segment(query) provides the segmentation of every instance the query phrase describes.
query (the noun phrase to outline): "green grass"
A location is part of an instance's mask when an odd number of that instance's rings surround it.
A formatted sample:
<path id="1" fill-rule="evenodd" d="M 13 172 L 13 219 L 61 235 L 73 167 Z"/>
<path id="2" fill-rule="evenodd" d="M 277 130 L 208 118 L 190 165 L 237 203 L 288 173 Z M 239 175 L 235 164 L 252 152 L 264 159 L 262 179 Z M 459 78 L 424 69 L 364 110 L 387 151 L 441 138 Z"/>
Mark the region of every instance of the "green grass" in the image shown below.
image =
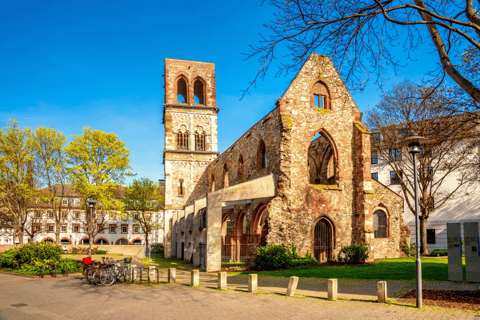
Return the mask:
<path id="1" fill-rule="evenodd" d="M 150 262 L 148 261 L 148 257 L 142 260 L 142 263 L 144 267 L 152 266 L 156 266 L 158 268 L 176 268 L 180 270 L 189 271 L 198 269 L 202 271 L 205 271 L 202 269 L 197 268 L 199 267 L 194 267 L 193 264 L 179 260 L 175 259 L 163 258 L 159 256 L 151 256 L 152 261 Z"/>
<path id="2" fill-rule="evenodd" d="M 325 267 L 302 267 L 284 270 L 260 272 L 257 272 L 259 276 L 289 277 L 291 276 L 317 278 L 333 278 L 356 279 L 395 280 L 414 280 L 416 275 L 415 272 L 415 258 L 405 258 L 403 259 L 392 259 L 379 261 L 374 264 L 356 265 L 348 265 Z M 448 260 L 445 258 L 422 258 L 422 279 L 427 280 L 448 281 Z M 251 272 L 233 272 L 230 274 L 247 274 Z M 465 260 L 464 262 L 464 270 L 465 268 Z"/>

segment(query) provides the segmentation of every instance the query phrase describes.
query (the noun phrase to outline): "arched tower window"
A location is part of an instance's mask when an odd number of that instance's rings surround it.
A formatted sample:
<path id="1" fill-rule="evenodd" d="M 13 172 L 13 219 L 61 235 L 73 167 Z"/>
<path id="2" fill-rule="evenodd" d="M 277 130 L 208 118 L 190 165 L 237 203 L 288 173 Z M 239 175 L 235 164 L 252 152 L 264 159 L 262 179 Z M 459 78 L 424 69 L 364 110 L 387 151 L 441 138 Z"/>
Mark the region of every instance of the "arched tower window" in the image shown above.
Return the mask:
<path id="1" fill-rule="evenodd" d="M 374 238 L 387 238 L 387 220 L 386 215 L 383 211 L 379 210 L 376 210 L 373 215 L 373 222 Z"/>
<path id="2" fill-rule="evenodd" d="M 327 87 L 322 83 L 318 82 L 314 84 L 313 89 L 314 107 L 316 108 L 327 109 L 331 110 L 331 101 L 329 92 Z"/>
<path id="3" fill-rule="evenodd" d="M 177 150 L 188 150 L 188 131 L 186 132 L 182 132 L 180 129 L 177 133 Z"/>
<path id="4" fill-rule="evenodd" d="M 194 83 L 194 104 L 203 105 L 205 105 L 204 92 L 204 87 L 203 83 L 200 79 L 196 79 Z"/>
<path id="5" fill-rule="evenodd" d="M 177 84 L 177 103 L 187 103 L 187 96 L 188 98 L 187 89 L 187 84 L 184 78 L 182 78 L 182 77 L 178 79 Z"/>
<path id="6" fill-rule="evenodd" d="M 223 187 L 225 188 L 229 186 L 229 184 L 228 169 L 227 164 L 224 165 L 223 174 Z"/>
<path id="7" fill-rule="evenodd" d="M 241 180 L 243 177 L 243 157 L 244 156 L 240 155 L 238 163 L 238 167 L 237 176 L 238 180 Z"/>
<path id="8" fill-rule="evenodd" d="M 258 153 L 258 162 L 258 168 L 259 170 L 267 167 L 267 156 L 265 144 L 263 140 L 260 140 L 259 148 Z"/>
<path id="9" fill-rule="evenodd" d="M 197 131 L 195 134 L 195 150 L 200 151 L 205 151 L 205 133 L 203 133 L 203 132 L 199 134 Z"/>
<path id="10" fill-rule="evenodd" d="M 309 184 L 336 185 L 338 182 L 338 174 L 337 161 L 334 148 L 330 141 L 326 138 L 324 134 L 319 133 L 313 137 L 308 150 Z"/>

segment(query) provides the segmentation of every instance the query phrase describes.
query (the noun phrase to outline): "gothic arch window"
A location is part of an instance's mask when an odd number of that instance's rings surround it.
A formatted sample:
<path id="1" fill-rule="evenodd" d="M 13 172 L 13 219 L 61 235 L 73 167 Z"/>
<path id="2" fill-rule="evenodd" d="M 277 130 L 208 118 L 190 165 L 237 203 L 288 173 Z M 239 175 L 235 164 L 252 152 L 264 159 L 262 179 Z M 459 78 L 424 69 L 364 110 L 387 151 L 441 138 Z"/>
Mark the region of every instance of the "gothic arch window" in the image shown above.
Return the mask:
<path id="1" fill-rule="evenodd" d="M 197 78 L 194 83 L 194 104 L 201 105 L 205 105 L 205 101 L 204 86 L 203 81 L 198 78 Z"/>
<path id="2" fill-rule="evenodd" d="M 187 103 L 188 92 L 187 91 L 187 84 L 186 80 L 182 77 L 180 77 L 177 81 L 177 103 Z"/>
<path id="3" fill-rule="evenodd" d="M 385 213 L 381 210 L 376 210 L 373 215 L 373 222 L 374 238 L 387 238 L 387 217 Z"/>
<path id="4" fill-rule="evenodd" d="M 322 131 L 314 136 L 309 146 L 308 153 L 308 160 L 309 182 L 310 184 L 333 185 L 338 185 L 338 167 L 337 162 L 338 162 L 334 146 L 326 132 Z"/>
<path id="5" fill-rule="evenodd" d="M 183 132 L 180 130 L 178 130 L 177 135 L 177 150 L 187 150 L 189 149 L 188 140 L 188 131 L 184 132 Z"/>
<path id="6" fill-rule="evenodd" d="M 201 133 L 195 132 L 195 150 L 200 151 L 205 151 L 205 133 L 203 132 Z"/>
<path id="7" fill-rule="evenodd" d="M 248 223 L 247 219 L 247 215 L 245 214 L 243 215 L 242 224 L 242 234 L 247 234 Z"/>
<path id="8" fill-rule="evenodd" d="M 313 89 L 313 105 L 315 108 L 326 109 L 331 110 L 331 101 L 330 94 L 328 89 L 323 83 L 319 82 L 318 82 L 314 84 Z"/>
<path id="9" fill-rule="evenodd" d="M 238 180 L 241 180 L 243 177 L 243 157 L 244 156 L 240 155 L 238 163 L 238 167 L 237 176 Z"/>
<path id="10" fill-rule="evenodd" d="M 224 165 L 223 174 L 223 187 L 225 188 L 229 186 L 229 179 L 228 172 L 228 168 L 227 164 Z"/>
<path id="11" fill-rule="evenodd" d="M 258 152 L 258 160 L 257 158 L 258 165 L 258 169 L 260 170 L 267 167 L 267 156 L 265 144 L 263 140 L 260 140 L 260 142 Z"/>

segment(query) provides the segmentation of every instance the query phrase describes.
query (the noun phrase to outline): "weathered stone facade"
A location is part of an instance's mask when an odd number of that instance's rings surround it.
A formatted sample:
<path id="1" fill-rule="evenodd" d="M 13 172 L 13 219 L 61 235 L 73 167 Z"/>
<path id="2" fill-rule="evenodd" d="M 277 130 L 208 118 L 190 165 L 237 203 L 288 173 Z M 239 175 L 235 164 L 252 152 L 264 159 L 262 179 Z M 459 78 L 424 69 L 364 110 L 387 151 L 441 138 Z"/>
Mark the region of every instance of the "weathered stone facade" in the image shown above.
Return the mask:
<path id="1" fill-rule="evenodd" d="M 191 205 L 207 193 L 257 179 L 273 173 L 275 177 L 275 197 L 255 199 L 224 205 L 222 235 L 223 258 L 237 260 L 250 255 L 247 251 L 265 243 L 286 245 L 295 244 L 300 254 L 311 252 L 320 260 L 335 258 L 340 248 L 353 242 L 365 242 L 370 246 L 371 258 L 396 257 L 400 255 L 399 247 L 402 225 L 403 199 L 383 186 L 372 180 L 370 172 L 370 133 L 361 120 L 362 116 L 339 75 L 328 57 L 314 54 L 307 61 L 276 104 L 275 108 L 251 128 L 227 150 L 216 158 L 212 157 L 209 164 L 195 172 L 191 192 L 182 205 Z M 376 210 L 381 210 L 387 216 L 387 238 L 374 238 L 373 215 Z M 166 177 L 181 172 L 181 164 L 176 169 L 165 166 Z M 172 208 L 180 209 L 182 202 L 178 199 L 171 199 Z"/>

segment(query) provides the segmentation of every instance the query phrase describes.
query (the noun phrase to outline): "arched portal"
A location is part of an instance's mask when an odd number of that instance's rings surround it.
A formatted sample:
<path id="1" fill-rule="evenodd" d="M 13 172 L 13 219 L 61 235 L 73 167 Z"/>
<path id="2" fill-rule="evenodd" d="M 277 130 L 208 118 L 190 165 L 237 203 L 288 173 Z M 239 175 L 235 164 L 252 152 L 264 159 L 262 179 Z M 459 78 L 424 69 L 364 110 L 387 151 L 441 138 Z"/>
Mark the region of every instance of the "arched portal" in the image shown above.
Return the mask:
<path id="1" fill-rule="evenodd" d="M 315 258 L 320 262 L 325 262 L 329 259 L 333 257 L 333 245 L 334 241 L 333 232 L 333 227 L 330 221 L 325 218 L 321 218 L 315 225 L 314 229 L 313 242 L 313 250 Z"/>
<path id="2" fill-rule="evenodd" d="M 266 238 L 268 234 L 269 230 L 269 226 L 268 221 L 269 213 L 267 209 L 266 205 L 262 204 L 257 208 L 254 220 L 253 221 L 253 229 L 255 233 L 256 239 L 256 241 L 259 247 L 264 246 L 267 244 Z"/>
<path id="3" fill-rule="evenodd" d="M 328 136 L 325 132 L 320 132 L 314 136 L 310 144 L 308 151 L 309 182 L 311 184 L 334 185 L 338 184 L 338 170 L 336 153 L 334 146 Z"/>
<path id="4" fill-rule="evenodd" d="M 241 210 L 237 215 L 237 217 L 234 230 L 235 230 L 236 248 L 236 261 L 245 261 L 247 257 L 247 235 L 248 223 L 246 214 Z"/>

